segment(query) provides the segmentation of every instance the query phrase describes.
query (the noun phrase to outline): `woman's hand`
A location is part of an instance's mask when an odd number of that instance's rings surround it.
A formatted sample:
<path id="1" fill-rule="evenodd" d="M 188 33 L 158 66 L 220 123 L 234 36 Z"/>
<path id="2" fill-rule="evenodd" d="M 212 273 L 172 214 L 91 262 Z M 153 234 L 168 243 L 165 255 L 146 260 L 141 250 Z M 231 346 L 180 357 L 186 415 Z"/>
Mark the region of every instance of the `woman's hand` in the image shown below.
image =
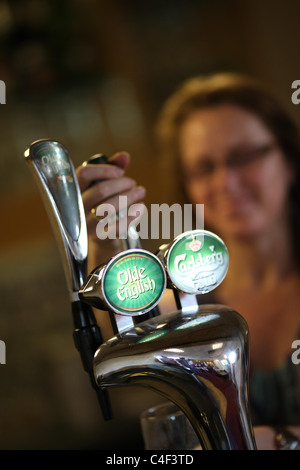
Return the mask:
<path id="1" fill-rule="evenodd" d="M 120 250 L 120 244 L 118 239 L 119 233 L 119 223 L 114 220 L 111 222 L 116 224 L 115 236 L 111 236 L 100 240 L 97 235 L 97 225 L 99 221 L 96 216 L 96 208 L 103 203 L 111 205 L 116 214 L 119 213 L 119 196 L 127 196 L 121 199 L 127 201 L 126 209 L 132 205 L 140 202 L 145 197 L 145 189 L 137 184 L 133 179 L 125 175 L 125 171 L 128 167 L 130 163 L 130 157 L 128 153 L 124 152 L 119 152 L 109 158 L 109 164 L 85 164 L 77 168 L 76 172 L 82 196 L 86 217 L 89 240 L 89 260 L 92 268 L 106 261 Z M 144 207 L 142 203 L 138 207 L 142 213 Z M 127 225 L 131 222 L 132 218 L 128 217 Z M 122 213 L 124 208 L 122 205 Z"/>
<path id="2" fill-rule="evenodd" d="M 257 426 L 259 427 L 254 427 L 254 432 L 257 448 L 259 450 L 275 450 L 275 432 L 273 428 L 266 426 Z"/>
<path id="3" fill-rule="evenodd" d="M 279 448 L 276 444 L 276 432 L 274 428 L 267 426 L 258 426 L 254 428 L 255 438 L 258 450 L 276 450 Z M 287 432 L 292 434 L 293 445 L 295 441 L 300 441 L 300 426 L 285 426 L 284 428 Z"/>

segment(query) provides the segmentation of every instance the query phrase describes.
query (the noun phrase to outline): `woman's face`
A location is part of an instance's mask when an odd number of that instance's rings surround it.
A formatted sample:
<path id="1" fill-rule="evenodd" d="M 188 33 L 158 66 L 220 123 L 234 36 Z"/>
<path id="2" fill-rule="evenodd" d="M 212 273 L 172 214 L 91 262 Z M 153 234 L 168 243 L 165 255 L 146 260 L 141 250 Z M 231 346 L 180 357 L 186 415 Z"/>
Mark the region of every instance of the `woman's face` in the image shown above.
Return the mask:
<path id="1" fill-rule="evenodd" d="M 181 127 L 179 135 L 179 144 L 186 190 L 191 201 L 195 204 L 204 204 L 204 224 L 224 236 L 248 238 L 276 229 L 276 225 L 287 221 L 287 194 L 292 178 L 292 172 L 288 165 L 271 132 L 257 116 L 237 106 L 231 105 L 221 105 L 216 107 L 198 110 L 188 117 Z"/>

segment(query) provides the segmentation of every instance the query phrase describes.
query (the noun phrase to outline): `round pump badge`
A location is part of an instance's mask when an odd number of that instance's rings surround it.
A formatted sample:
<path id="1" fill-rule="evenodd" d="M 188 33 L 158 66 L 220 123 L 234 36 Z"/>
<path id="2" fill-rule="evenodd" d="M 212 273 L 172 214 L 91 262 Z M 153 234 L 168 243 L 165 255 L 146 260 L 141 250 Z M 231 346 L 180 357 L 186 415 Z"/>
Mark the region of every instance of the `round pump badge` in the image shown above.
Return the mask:
<path id="1" fill-rule="evenodd" d="M 195 231 L 186 232 L 176 238 L 168 251 L 167 260 L 167 266 L 168 274 L 174 286 L 183 292 L 190 294 L 205 294 L 216 288 L 222 281 L 226 275 L 228 267 L 228 251 L 223 241 L 216 235 L 208 231 L 202 230 L 193 230 Z"/>
<path id="2" fill-rule="evenodd" d="M 106 302 L 115 313 L 126 315 L 139 315 L 145 313 L 155 307 L 160 300 L 166 288 L 166 275 L 162 264 L 156 256 L 146 250 L 138 249 L 132 249 L 121 253 L 112 259 L 107 265 L 103 273 L 102 282 L 102 291 Z"/>

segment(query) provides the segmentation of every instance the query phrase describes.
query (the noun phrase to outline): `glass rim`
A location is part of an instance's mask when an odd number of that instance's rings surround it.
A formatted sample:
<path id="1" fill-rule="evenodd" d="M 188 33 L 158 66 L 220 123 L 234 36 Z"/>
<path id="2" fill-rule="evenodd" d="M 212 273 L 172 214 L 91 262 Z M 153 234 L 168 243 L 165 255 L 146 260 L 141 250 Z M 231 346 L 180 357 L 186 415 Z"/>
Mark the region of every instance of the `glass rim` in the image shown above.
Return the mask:
<path id="1" fill-rule="evenodd" d="M 184 415 L 183 411 L 174 403 L 172 402 L 165 402 L 158 405 L 152 407 L 145 410 L 140 413 L 140 419 L 143 420 L 157 420 L 168 419 Z"/>

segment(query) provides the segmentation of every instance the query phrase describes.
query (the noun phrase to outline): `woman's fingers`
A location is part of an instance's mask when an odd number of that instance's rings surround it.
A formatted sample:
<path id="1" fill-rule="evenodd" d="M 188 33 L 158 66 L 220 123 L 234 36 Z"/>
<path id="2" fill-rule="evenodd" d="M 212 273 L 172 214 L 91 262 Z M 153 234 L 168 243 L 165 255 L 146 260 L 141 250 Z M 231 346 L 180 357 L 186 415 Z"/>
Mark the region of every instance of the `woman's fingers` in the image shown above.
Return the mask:
<path id="1" fill-rule="evenodd" d="M 128 231 L 129 223 L 135 227 L 137 226 L 140 220 L 146 209 L 145 205 L 141 203 L 137 203 L 130 207 L 129 210 L 130 215 L 125 211 L 122 212 L 120 217 L 118 214 L 102 218 L 97 224 L 96 229 L 96 237 L 101 240 L 112 239 L 125 238 Z"/>
<path id="2" fill-rule="evenodd" d="M 97 206 L 102 203 L 109 203 L 111 197 L 129 191 L 136 186 L 136 182 L 131 178 L 123 176 L 124 177 L 101 181 L 90 187 L 82 194 L 83 201 L 86 212 L 90 211 Z"/>
<path id="3" fill-rule="evenodd" d="M 116 213 L 121 214 L 128 211 L 128 209 L 131 205 L 136 203 L 140 201 L 145 197 L 146 191 L 144 187 L 135 185 L 127 191 L 121 192 L 106 200 L 103 204 L 99 204 L 95 209 L 94 213 L 97 217 L 101 217 L 105 215 L 104 212 L 108 210 Z"/>
<path id="4" fill-rule="evenodd" d="M 129 213 L 124 213 L 123 211 L 121 218 L 113 217 L 109 218 L 104 216 L 101 220 L 95 218 L 91 213 L 87 218 L 87 227 L 89 235 L 92 239 L 117 239 L 120 235 L 124 235 L 127 231 L 130 224 L 136 226 L 139 222 L 147 207 L 142 203 L 137 203 L 129 208 Z"/>
<path id="5" fill-rule="evenodd" d="M 88 232 L 91 237 L 96 237 L 96 232 L 100 219 L 106 224 L 105 231 L 114 230 L 117 226 L 117 233 L 120 234 L 120 228 L 122 225 L 122 231 L 127 230 L 128 224 L 133 221 L 136 217 L 128 215 L 128 208 L 133 205 L 141 201 L 145 196 L 145 188 L 136 185 L 135 180 L 124 175 L 125 169 L 130 165 L 130 155 L 126 152 L 117 152 L 108 159 L 108 163 L 94 164 L 87 161 L 76 170 L 85 210 Z M 110 214 L 110 217 L 106 217 L 107 210 Z"/>
<path id="6" fill-rule="evenodd" d="M 76 169 L 76 172 L 81 192 L 85 192 L 91 185 L 98 181 L 108 180 L 113 179 L 119 178 L 124 175 L 124 169 L 118 167 L 114 165 L 106 164 L 102 164 L 100 165 L 91 165 L 81 166 Z"/>
<path id="7" fill-rule="evenodd" d="M 139 211 L 144 211 L 144 205 L 140 204 L 146 193 L 145 187 L 135 186 L 133 188 L 118 195 L 115 195 L 97 207 L 91 212 L 87 212 L 86 216 L 88 231 L 91 236 L 96 236 L 97 224 L 99 227 L 99 222 L 102 218 L 102 224 L 108 226 L 117 224 L 117 233 L 119 233 L 118 224 L 119 226 L 118 218 L 126 218 L 126 223 L 122 222 L 122 229 L 126 224 L 126 228 L 132 220 L 136 219 Z M 133 208 L 128 215 L 128 210 L 133 207 Z M 123 199 L 119 199 L 121 195 Z"/>
<path id="8" fill-rule="evenodd" d="M 76 169 L 76 173 L 81 191 L 84 192 L 88 188 L 96 181 L 100 181 L 108 179 L 113 179 L 118 178 L 124 175 L 124 171 L 128 166 L 130 162 L 130 157 L 128 153 L 124 152 L 120 152 L 115 154 L 107 160 L 110 162 L 107 164 L 89 164 L 87 160 L 83 165 L 82 165 Z"/>
<path id="9" fill-rule="evenodd" d="M 116 153 L 108 159 L 110 164 L 116 165 L 118 167 L 124 170 L 129 166 L 130 162 L 130 155 L 126 152 L 119 152 L 117 153 Z"/>

